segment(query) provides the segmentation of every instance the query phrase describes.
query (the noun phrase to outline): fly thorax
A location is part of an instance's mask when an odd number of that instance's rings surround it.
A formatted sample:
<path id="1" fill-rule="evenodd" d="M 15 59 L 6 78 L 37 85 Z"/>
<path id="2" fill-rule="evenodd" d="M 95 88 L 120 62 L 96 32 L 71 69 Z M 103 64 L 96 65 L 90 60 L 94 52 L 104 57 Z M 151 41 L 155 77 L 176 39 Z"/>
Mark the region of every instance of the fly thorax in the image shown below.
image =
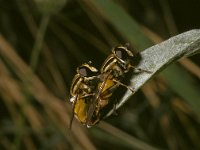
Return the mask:
<path id="1" fill-rule="evenodd" d="M 117 65 L 115 65 L 112 70 L 113 74 L 114 77 L 118 77 L 123 75 L 123 69 Z"/>

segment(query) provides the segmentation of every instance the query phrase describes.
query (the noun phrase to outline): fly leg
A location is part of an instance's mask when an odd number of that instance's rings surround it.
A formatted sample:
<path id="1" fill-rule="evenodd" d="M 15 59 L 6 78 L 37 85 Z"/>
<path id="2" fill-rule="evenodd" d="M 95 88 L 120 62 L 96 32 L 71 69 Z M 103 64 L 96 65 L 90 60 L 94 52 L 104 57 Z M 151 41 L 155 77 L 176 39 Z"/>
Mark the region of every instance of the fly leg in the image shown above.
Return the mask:
<path id="1" fill-rule="evenodd" d="M 74 100 L 72 106 L 72 113 L 70 118 L 69 127 L 67 128 L 71 129 L 72 124 L 74 117 L 74 113 L 75 105 L 77 101 L 78 97 L 78 93 L 74 98 Z"/>
<path id="2" fill-rule="evenodd" d="M 113 79 L 113 81 L 122 86 L 127 88 L 128 89 L 133 93 L 135 92 L 134 89 L 133 89 L 130 87 L 124 84 L 117 80 Z"/>
<path id="3" fill-rule="evenodd" d="M 94 93 L 89 93 L 91 94 L 86 94 L 80 97 L 80 99 L 84 99 L 90 96 L 94 96 L 96 94 Z"/>

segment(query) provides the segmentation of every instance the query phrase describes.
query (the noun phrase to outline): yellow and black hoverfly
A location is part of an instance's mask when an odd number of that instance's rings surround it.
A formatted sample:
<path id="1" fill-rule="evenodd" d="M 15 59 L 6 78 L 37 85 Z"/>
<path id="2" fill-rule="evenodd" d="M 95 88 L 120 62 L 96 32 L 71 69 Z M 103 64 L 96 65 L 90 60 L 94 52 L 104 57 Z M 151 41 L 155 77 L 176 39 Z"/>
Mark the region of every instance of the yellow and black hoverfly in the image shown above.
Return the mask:
<path id="1" fill-rule="evenodd" d="M 102 112 L 106 106 L 110 103 L 113 93 L 120 85 L 125 87 L 133 92 L 135 91 L 125 84 L 121 83 L 123 77 L 131 68 L 136 69 L 142 72 L 150 72 L 148 71 L 144 70 L 134 67 L 133 57 L 134 59 L 135 55 L 128 43 L 124 45 L 120 45 L 113 48 L 111 53 L 103 63 L 99 73 L 97 69 L 93 67 L 89 64 L 84 64 L 77 68 L 77 73 L 74 78 L 72 83 L 70 92 L 71 96 L 70 100 L 73 104 L 72 108 L 73 112 L 73 116 L 71 117 L 70 126 L 71 126 L 74 115 L 81 123 L 90 127 L 98 123 L 102 119 L 104 114 Z"/>
<path id="2" fill-rule="evenodd" d="M 73 78 L 70 90 L 70 101 L 72 104 L 72 114 L 69 126 L 70 129 L 72 124 L 72 123 L 74 116 L 83 124 L 85 124 L 87 119 L 88 114 L 88 109 L 94 98 L 94 91 L 96 90 L 99 78 L 98 77 L 98 70 L 89 63 L 86 63 L 77 68 L 77 73 Z"/>
<path id="3" fill-rule="evenodd" d="M 145 71 L 146 72 L 150 72 L 139 68 L 134 67 L 133 60 L 135 56 L 135 55 L 131 48 L 129 44 L 124 44 L 126 45 L 120 45 L 113 48 L 111 53 L 104 62 L 100 70 L 100 77 L 99 75 L 100 80 L 98 84 L 97 89 L 94 96 L 94 100 L 93 100 L 91 105 L 89 106 L 87 119 L 86 124 L 88 127 L 93 125 L 95 124 L 90 124 L 90 119 L 92 118 L 96 118 L 96 123 L 103 117 L 101 113 L 101 110 L 110 103 L 113 93 L 120 85 L 125 87 L 134 93 L 134 90 L 128 86 L 120 82 L 123 78 L 123 77 L 129 70 L 133 68 L 136 69 L 141 72 Z"/>

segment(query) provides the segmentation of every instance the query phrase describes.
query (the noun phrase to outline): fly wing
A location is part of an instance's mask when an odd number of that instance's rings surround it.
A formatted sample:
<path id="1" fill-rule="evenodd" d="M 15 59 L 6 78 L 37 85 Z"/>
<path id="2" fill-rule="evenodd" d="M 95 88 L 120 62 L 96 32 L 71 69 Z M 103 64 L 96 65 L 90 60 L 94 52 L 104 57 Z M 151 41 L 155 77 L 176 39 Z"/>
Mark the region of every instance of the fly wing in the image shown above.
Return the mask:
<path id="1" fill-rule="evenodd" d="M 88 109 L 87 117 L 86 122 L 87 127 L 90 127 L 91 126 L 90 123 L 94 114 L 96 107 L 96 105 L 99 99 L 101 94 L 102 94 L 102 90 L 103 90 L 106 83 L 107 78 L 109 77 L 109 73 L 107 74 L 102 74 L 102 82 L 100 86 L 98 87 L 97 92 L 94 96 L 92 100 L 92 102 Z"/>

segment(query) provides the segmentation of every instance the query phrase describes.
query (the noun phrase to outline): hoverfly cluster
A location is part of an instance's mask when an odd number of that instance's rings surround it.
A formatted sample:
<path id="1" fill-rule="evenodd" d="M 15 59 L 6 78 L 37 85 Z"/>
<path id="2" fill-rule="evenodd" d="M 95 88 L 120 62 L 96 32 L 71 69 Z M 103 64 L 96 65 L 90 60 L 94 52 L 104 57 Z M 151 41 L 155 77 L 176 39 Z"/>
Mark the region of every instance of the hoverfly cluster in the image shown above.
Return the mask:
<path id="1" fill-rule="evenodd" d="M 111 101 L 111 97 L 116 89 L 120 86 L 125 87 L 134 93 L 134 90 L 128 86 L 122 83 L 123 76 L 131 69 L 138 69 L 134 67 L 133 63 L 133 59 L 135 56 L 128 43 L 124 45 L 120 45 L 113 48 L 111 53 L 106 59 L 102 65 L 99 71 L 91 65 L 91 62 L 84 64 L 77 68 L 77 73 L 74 78 L 70 90 L 70 101 L 72 104 L 72 114 L 69 127 L 71 128 L 72 122 L 74 117 L 83 124 L 90 127 L 96 124 L 101 120 L 102 116 L 102 111 Z M 140 69 L 139 69 L 140 71 L 145 71 Z"/>

